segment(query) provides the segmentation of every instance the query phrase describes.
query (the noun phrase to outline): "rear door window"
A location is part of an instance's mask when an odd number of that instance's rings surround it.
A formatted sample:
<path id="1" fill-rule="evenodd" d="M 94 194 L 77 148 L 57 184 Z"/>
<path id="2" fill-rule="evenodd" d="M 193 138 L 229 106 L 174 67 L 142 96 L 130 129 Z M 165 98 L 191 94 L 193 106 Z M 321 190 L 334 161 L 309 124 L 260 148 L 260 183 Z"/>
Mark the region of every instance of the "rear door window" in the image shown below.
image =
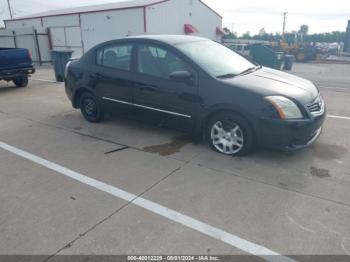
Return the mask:
<path id="1" fill-rule="evenodd" d="M 117 45 L 113 45 L 105 47 L 97 51 L 97 64 L 103 66 L 121 70 L 125 70 L 129 71 L 131 67 L 132 45 L 130 44 L 121 44 Z"/>

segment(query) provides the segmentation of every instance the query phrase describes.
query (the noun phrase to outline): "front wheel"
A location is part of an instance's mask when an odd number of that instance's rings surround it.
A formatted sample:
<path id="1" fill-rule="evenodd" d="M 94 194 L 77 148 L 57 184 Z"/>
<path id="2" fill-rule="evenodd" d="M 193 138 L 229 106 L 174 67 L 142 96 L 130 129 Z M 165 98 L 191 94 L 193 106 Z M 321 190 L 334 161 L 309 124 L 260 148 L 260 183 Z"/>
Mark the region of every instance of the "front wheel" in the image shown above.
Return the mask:
<path id="1" fill-rule="evenodd" d="M 254 135 L 252 129 L 247 121 L 242 117 L 232 112 L 224 112 L 218 114 L 211 118 L 208 124 L 207 131 L 207 139 L 212 149 L 223 154 L 233 156 L 241 156 L 249 154 L 252 151 L 254 143 Z"/>
<path id="2" fill-rule="evenodd" d="M 23 77 L 18 77 L 14 79 L 13 80 L 13 81 L 17 88 L 18 87 L 26 87 L 28 84 L 28 77 L 26 76 L 21 76 Z"/>
<path id="3" fill-rule="evenodd" d="M 80 96 L 80 109 L 82 114 L 87 121 L 94 123 L 102 122 L 104 118 L 104 113 L 100 104 L 97 99 L 93 94 L 86 92 Z"/>

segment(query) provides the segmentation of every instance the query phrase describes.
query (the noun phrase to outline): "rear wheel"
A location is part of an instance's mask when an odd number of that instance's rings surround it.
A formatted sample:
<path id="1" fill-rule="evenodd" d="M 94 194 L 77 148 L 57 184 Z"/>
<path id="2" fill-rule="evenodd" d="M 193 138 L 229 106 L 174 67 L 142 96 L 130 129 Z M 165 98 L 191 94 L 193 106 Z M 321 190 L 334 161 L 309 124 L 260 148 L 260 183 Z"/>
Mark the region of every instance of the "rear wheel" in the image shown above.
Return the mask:
<path id="1" fill-rule="evenodd" d="M 13 79 L 13 81 L 17 88 L 18 87 L 26 87 L 28 84 L 28 77 L 26 76 L 22 76 L 24 77 L 18 77 Z"/>
<path id="2" fill-rule="evenodd" d="M 84 92 L 86 93 L 81 94 L 79 102 L 80 109 L 82 114 L 87 121 L 94 123 L 102 122 L 104 118 L 104 113 L 101 106 L 96 97 L 92 94 L 88 92 Z"/>
<path id="3" fill-rule="evenodd" d="M 207 139 L 212 149 L 223 154 L 233 156 L 241 156 L 249 154 L 253 150 L 254 135 L 252 129 L 247 121 L 242 117 L 232 112 L 224 112 L 218 114 L 211 118 L 208 125 L 207 130 Z"/>

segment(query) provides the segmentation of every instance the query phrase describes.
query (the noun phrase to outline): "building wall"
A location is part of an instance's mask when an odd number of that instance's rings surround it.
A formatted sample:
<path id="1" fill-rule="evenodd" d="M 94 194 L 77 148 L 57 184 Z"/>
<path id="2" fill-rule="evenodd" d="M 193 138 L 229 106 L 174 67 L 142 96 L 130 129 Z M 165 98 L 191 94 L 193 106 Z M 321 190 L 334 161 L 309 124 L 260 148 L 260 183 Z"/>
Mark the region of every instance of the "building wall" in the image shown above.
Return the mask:
<path id="1" fill-rule="evenodd" d="M 102 42 L 119 38 L 124 37 L 131 34 L 142 34 L 144 31 L 144 27 L 143 8 L 139 8 L 135 9 L 131 9 L 110 11 L 93 13 L 83 14 L 81 16 L 81 23 L 82 33 L 84 45 L 84 50 L 86 51 L 97 44 Z"/>
<path id="2" fill-rule="evenodd" d="M 77 13 L 72 15 L 67 15 L 47 17 L 40 18 L 9 21 L 6 22 L 6 27 L 14 29 L 29 28 L 33 28 L 47 33 L 49 27 L 50 29 L 50 37 L 51 47 L 55 50 L 65 50 L 69 49 L 74 51 L 74 56 L 80 57 L 83 53 L 83 46 L 80 25 L 79 16 Z"/>
<path id="3" fill-rule="evenodd" d="M 43 17 L 42 19 L 40 18 L 24 19 L 8 21 L 7 20 L 5 24 L 7 29 L 28 28 L 40 29 L 44 28 L 62 26 L 79 26 L 79 15 L 63 15 L 61 16 Z"/>
<path id="4" fill-rule="evenodd" d="M 54 49 L 60 50 L 65 49 L 75 50 L 74 56 L 79 56 L 97 44 L 107 41 L 123 37 L 127 35 L 144 34 L 144 19 L 143 8 L 135 8 L 133 9 L 119 10 L 99 12 L 81 14 L 67 15 L 31 19 L 7 21 L 6 26 L 8 29 L 29 28 L 41 29 L 51 28 L 51 38 Z M 69 34 L 73 29 L 76 34 Z M 76 42 L 81 41 L 80 45 Z M 82 46 L 82 48 L 77 47 L 75 46 Z M 66 48 L 63 46 L 67 44 Z"/>
<path id="5" fill-rule="evenodd" d="M 216 29 L 217 27 L 222 28 L 222 17 L 221 17 L 201 2 L 197 0 L 187 0 L 189 1 L 193 1 L 193 7 L 194 5 L 193 14 L 193 24 L 199 27 L 197 27 L 200 32 L 201 35 L 208 38 L 213 39 L 211 40 L 221 41 L 222 36 L 221 35 L 217 35 Z"/>
<path id="6" fill-rule="evenodd" d="M 19 28 L 4 29 L 0 30 L 0 46 L 3 47 L 16 48 L 14 47 L 21 48 L 26 48 L 31 51 L 32 56 L 34 64 L 35 63 L 41 64 L 50 62 L 51 58 L 49 47 L 49 39 L 46 31 L 41 29 L 34 30 L 32 27 L 26 28 L 23 27 Z"/>
<path id="7" fill-rule="evenodd" d="M 216 34 L 216 27 L 222 27 L 222 18 L 198 0 L 172 0 L 164 3 L 146 7 L 147 27 L 147 33 L 179 34 L 184 34 L 184 24 L 191 24 L 197 28 L 201 33 L 192 34 L 212 39 L 213 40 L 220 41 L 221 37 Z"/>
<path id="8" fill-rule="evenodd" d="M 36 29 L 40 29 L 44 28 L 42 26 L 41 19 L 39 18 L 35 18 L 31 19 L 15 20 L 9 21 L 5 21 L 5 25 L 6 29 L 12 29 L 25 28 L 29 28 L 31 27 Z"/>
<path id="9" fill-rule="evenodd" d="M 79 56 L 97 44 L 106 41 L 132 35 L 145 34 L 144 10 L 146 14 L 146 25 L 147 33 L 162 34 L 184 34 L 184 24 L 191 24 L 201 31 L 197 35 L 220 41 L 221 37 L 216 34 L 216 27 L 222 27 L 222 18 L 198 0 L 171 0 L 144 8 L 135 8 L 119 10 L 67 15 L 55 16 L 39 18 L 32 18 L 20 20 L 6 21 L 6 28 L 10 29 L 27 28 L 33 28 L 42 31 L 47 31 L 47 28 L 51 28 L 51 44 L 56 49 L 70 49 L 75 51 L 75 55 Z"/>
<path id="10" fill-rule="evenodd" d="M 64 15 L 60 16 L 44 17 L 43 19 L 43 23 L 44 27 L 48 28 L 51 27 L 55 27 L 60 26 L 58 27 L 69 26 L 79 26 L 79 15 L 77 14 L 73 14 L 75 15 Z"/>
<path id="11" fill-rule="evenodd" d="M 0 46 L 4 48 L 11 48 L 15 47 L 15 38 L 13 34 L 13 31 L 9 29 L 4 29 L 0 30 Z"/>

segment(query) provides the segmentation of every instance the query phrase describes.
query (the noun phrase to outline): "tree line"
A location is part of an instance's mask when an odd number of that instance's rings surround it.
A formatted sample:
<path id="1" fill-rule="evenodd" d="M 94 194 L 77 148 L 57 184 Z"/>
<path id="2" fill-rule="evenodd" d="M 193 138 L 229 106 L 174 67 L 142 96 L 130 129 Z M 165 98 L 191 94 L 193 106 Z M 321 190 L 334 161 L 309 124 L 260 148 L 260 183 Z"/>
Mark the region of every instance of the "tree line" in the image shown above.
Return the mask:
<path id="1" fill-rule="evenodd" d="M 312 34 L 308 34 L 308 25 L 302 25 L 298 31 L 293 31 L 292 34 L 298 34 L 302 36 L 304 42 L 325 42 L 329 43 L 338 42 L 344 42 L 346 37 L 346 32 L 337 31 L 321 33 Z M 238 37 L 236 33 L 231 32 L 228 28 L 223 28 L 226 34 L 223 38 L 230 39 L 244 39 L 251 40 L 268 41 L 272 42 L 273 41 L 278 41 L 282 40 L 282 35 L 278 33 L 273 34 L 265 32 L 264 27 L 260 30 L 259 34 L 251 35 L 250 32 L 247 32 L 242 35 Z"/>

